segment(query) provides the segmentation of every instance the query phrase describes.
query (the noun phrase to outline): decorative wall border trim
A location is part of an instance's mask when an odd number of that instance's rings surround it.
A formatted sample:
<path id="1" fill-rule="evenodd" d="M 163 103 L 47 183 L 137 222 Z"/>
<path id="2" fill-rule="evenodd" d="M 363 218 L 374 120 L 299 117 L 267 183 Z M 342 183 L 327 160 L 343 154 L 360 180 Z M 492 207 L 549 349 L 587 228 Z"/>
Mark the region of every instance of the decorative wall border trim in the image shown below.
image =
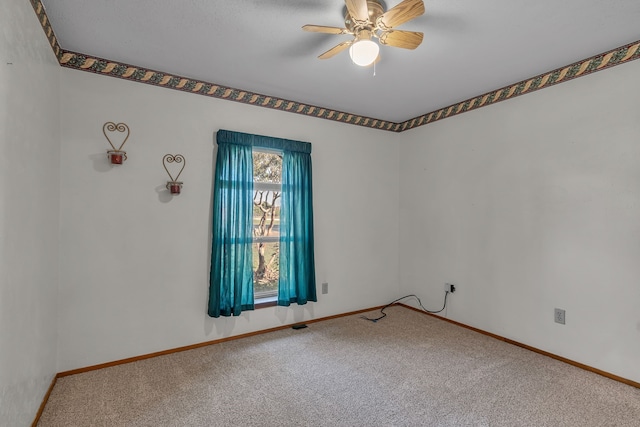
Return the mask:
<path id="1" fill-rule="evenodd" d="M 411 129 L 485 106 L 564 82 L 640 58 L 640 40 L 601 54 L 537 76 L 461 102 L 400 123 L 400 132 Z"/>
<path id="2" fill-rule="evenodd" d="M 61 66 L 153 85 L 216 98 L 223 99 L 284 111 L 355 125 L 390 131 L 398 132 L 401 124 L 392 122 L 360 116 L 353 114 L 305 104 L 298 102 L 219 85 L 203 81 L 196 80 L 130 65 L 69 51 L 64 51 L 59 59 Z"/>
<path id="3" fill-rule="evenodd" d="M 640 40 L 632 43 L 566 66 L 466 100 L 420 116 L 398 123 L 353 114 L 242 90 L 156 71 L 69 51 L 63 51 L 58 42 L 41 0 L 29 0 L 61 66 L 182 91 L 237 102 L 360 126 L 395 132 L 401 132 L 432 123 L 437 121 L 561 83 L 640 58 Z"/>
<path id="4" fill-rule="evenodd" d="M 62 50 L 58 42 L 45 10 L 44 6 L 40 0 L 29 0 L 51 46 L 56 57 L 59 61 L 61 56 Z"/>

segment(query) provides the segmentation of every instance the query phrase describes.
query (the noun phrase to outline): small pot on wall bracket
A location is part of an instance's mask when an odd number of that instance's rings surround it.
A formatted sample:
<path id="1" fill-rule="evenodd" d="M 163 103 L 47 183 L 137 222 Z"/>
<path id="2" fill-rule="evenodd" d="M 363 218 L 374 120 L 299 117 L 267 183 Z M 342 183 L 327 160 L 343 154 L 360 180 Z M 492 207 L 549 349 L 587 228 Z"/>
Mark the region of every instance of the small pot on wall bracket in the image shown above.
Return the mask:
<path id="1" fill-rule="evenodd" d="M 177 181 L 183 171 L 186 164 L 186 161 L 183 155 L 179 154 L 174 155 L 166 154 L 163 158 L 163 165 L 166 171 L 170 178 L 166 185 L 167 190 L 169 190 L 171 194 L 179 195 L 183 186 L 183 182 Z M 167 166 L 167 165 L 173 163 L 177 163 L 175 164 L 183 163 L 177 174 L 175 178 L 172 175 Z"/>
<path id="2" fill-rule="evenodd" d="M 127 158 L 126 152 L 122 150 L 122 148 L 129 138 L 130 132 L 129 127 L 124 123 L 118 123 L 108 122 L 103 125 L 103 133 L 113 150 L 108 150 L 107 152 L 110 163 L 114 165 L 122 165 Z M 124 137 L 120 146 L 116 148 L 112 139 L 116 139 L 117 134 L 115 132 L 123 133 Z"/>
<path id="3" fill-rule="evenodd" d="M 125 151 L 113 150 L 109 150 L 107 153 L 111 164 L 116 165 L 122 165 L 123 163 L 127 158 L 126 152 Z"/>
<path id="4" fill-rule="evenodd" d="M 169 193 L 179 195 L 181 191 L 182 185 L 183 187 L 183 182 L 172 181 L 168 181 L 166 185 L 166 188 L 171 192 Z"/>

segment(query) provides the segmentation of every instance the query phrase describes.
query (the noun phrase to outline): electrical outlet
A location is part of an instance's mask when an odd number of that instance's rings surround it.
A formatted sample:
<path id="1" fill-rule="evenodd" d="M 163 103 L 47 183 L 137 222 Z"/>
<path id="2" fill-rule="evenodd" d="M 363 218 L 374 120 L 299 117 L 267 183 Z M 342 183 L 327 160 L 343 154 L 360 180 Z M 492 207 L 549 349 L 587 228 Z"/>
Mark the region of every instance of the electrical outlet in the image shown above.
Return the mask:
<path id="1" fill-rule="evenodd" d="M 322 294 L 328 294 L 328 284 L 329 283 L 326 282 L 322 283 Z"/>
<path id="2" fill-rule="evenodd" d="M 455 285 L 450 283 L 445 283 L 445 291 L 447 292 L 454 293 L 456 289 Z"/>
<path id="3" fill-rule="evenodd" d="M 555 308 L 554 313 L 554 321 L 557 323 L 565 325 L 565 310 L 561 309 Z"/>

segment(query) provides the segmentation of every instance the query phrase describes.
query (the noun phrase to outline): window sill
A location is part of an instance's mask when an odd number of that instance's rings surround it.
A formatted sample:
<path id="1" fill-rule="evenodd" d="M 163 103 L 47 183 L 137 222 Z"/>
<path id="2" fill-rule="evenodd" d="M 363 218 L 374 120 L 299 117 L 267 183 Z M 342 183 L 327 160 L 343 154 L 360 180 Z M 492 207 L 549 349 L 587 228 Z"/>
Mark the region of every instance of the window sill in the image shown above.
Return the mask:
<path id="1" fill-rule="evenodd" d="M 254 309 L 259 309 L 269 307 L 275 307 L 277 304 L 277 296 L 273 296 L 269 297 L 261 298 L 255 300 L 254 303 Z"/>

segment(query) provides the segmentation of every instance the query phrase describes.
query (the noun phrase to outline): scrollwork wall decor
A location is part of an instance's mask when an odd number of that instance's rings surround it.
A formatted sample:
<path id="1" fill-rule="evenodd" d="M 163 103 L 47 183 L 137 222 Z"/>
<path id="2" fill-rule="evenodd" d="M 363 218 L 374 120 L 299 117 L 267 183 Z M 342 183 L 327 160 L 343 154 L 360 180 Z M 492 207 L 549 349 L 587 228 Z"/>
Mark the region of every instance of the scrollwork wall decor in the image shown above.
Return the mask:
<path id="1" fill-rule="evenodd" d="M 127 124 L 123 123 L 118 123 L 108 122 L 103 125 L 103 133 L 113 150 L 107 150 L 108 157 L 111 163 L 115 165 L 122 165 L 127 158 L 126 152 L 122 150 L 130 135 L 130 130 Z M 124 137 L 120 145 L 117 149 L 111 139 L 117 135 L 116 132 L 124 133 Z"/>
<path id="2" fill-rule="evenodd" d="M 166 187 L 171 193 L 176 195 L 180 194 L 183 183 L 178 181 L 179 178 L 186 165 L 186 161 L 183 155 L 179 154 L 172 155 L 167 153 L 163 158 L 163 165 L 165 169 L 171 180 L 167 182 Z M 167 165 L 172 163 L 176 163 L 177 164 L 182 163 L 182 166 L 179 170 L 175 178 L 172 175 L 169 170 Z"/>

